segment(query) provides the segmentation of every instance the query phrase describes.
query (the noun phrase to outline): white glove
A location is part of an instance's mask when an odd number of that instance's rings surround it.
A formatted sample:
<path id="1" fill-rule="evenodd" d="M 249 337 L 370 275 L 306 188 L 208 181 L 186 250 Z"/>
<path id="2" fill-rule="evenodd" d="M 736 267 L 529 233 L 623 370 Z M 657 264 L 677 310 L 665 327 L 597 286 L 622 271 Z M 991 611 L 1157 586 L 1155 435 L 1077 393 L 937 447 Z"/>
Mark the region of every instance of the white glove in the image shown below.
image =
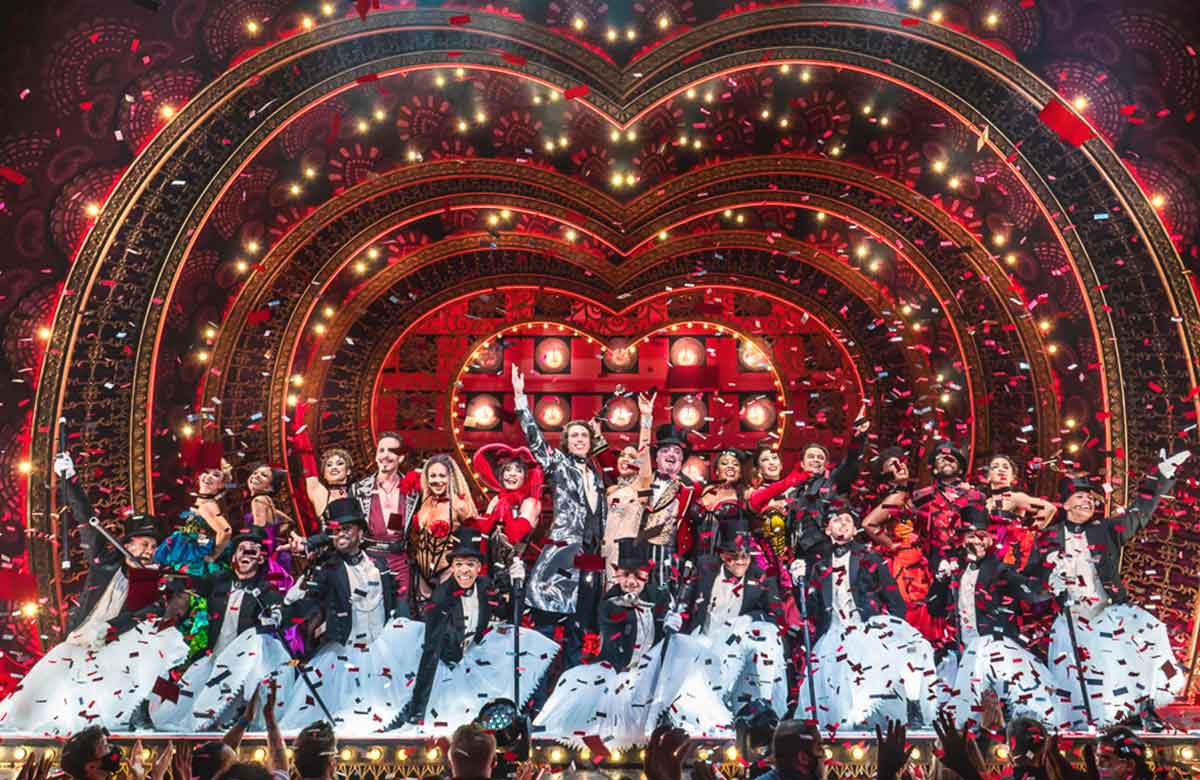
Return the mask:
<path id="1" fill-rule="evenodd" d="M 53 467 L 54 472 L 60 479 L 67 480 L 73 478 L 76 474 L 76 470 L 71 457 L 68 452 L 61 452 L 56 455 L 54 460 Z"/>
<path id="2" fill-rule="evenodd" d="M 524 581 L 526 577 L 526 572 L 524 564 L 522 560 L 518 558 L 515 558 L 508 568 L 508 572 L 510 581 Z"/>
<path id="3" fill-rule="evenodd" d="M 664 628 L 673 633 L 677 633 L 681 630 L 683 622 L 682 615 L 676 611 L 670 611 L 664 619 Z"/>
<path id="4" fill-rule="evenodd" d="M 806 562 L 800 558 L 792 562 L 789 567 L 789 573 L 793 581 L 798 581 L 806 576 Z"/>
<path id="5" fill-rule="evenodd" d="M 957 561 L 944 559 L 939 564 L 936 576 L 939 579 L 947 579 L 954 575 L 957 571 L 959 567 Z"/>
<path id="6" fill-rule="evenodd" d="M 1161 475 L 1167 479 L 1173 479 L 1180 464 L 1181 465 L 1191 456 L 1191 452 L 1186 449 L 1167 458 L 1166 449 L 1160 449 L 1158 469 Z"/>

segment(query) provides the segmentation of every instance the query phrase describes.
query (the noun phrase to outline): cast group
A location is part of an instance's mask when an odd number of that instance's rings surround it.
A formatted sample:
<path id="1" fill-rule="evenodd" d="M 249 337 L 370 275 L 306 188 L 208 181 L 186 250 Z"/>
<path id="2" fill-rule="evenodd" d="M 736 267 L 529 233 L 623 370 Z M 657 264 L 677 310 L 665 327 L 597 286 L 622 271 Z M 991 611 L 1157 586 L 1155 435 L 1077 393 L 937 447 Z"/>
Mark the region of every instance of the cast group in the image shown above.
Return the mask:
<path id="1" fill-rule="evenodd" d="M 305 535 L 272 498 L 288 475 L 265 464 L 253 469 L 242 492 L 219 467 L 200 470 L 194 501 L 164 537 L 161 521 L 136 514 L 117 524 L 95 517 L 70 454 L 55 459 L 60 501 L 74 519 L 91 566 L 67 622 L 68 636 L 44 656 L 0 708 L 0 730 L 64 735 L 96 723 L 118 731 L 202 732 L 222 729 L 242 712 L 247 694 L 265 680 L 276 686 L 276 717 L 284 731 L 326 718 L 343 734 L 440 735 L 476 718 L 487 703 L 507 699 L 531 714 L 532 735 L 579 746 L 596 737 L 613 749 L 639 744 L 664 720 L 696 736 L 732 737 L 735 719 L 766 709 L 846 732 L 897 719 L 919 729 L 944 708 L 963 726 L 997 714 L 1082 730 L 1131 721 L 1149 729 L 1185 684 L 1163 623 L 1130 602 L 1118 568 L 1123 548 L 1147 525 L 1189 453 L 1165 453 L 1124 510 L 1105 517 L 1106 485 L 1078 471 L 1062 476 L 1057 502 L 1022 492 L 1014 459 L 995 453 L 973 483 L 965 454 L 948 440 L 933 440 L 910 455 L 928 461 L 929 484 L 913 484 L 909 451 L 871 445 L 866 418 L 855 420 L 840 462 L 822 445 L 806 446 L 788 473 L 777 451 L 713 451 L 708 475 L 695 475 L 687 431 L 653 423 L 654 398 L 641 396 L 639 442 L 612 454 L 592 421 L 564 424 L 559 448 L 549 446 L 529 407 L 523 375 L 514 365 L 511 384 L 524 445 L 488 444 L 475 451 L 470 465 L 493 497 L 481 512 L 455 458 L 438 453 L 404 474 L 402 441 L 392 432 L 378 436 L 374 473 L 354 480 L 350 454 L 340 449 L 315 454 L 298 439 L 295 456 L 319 524 Z"/>

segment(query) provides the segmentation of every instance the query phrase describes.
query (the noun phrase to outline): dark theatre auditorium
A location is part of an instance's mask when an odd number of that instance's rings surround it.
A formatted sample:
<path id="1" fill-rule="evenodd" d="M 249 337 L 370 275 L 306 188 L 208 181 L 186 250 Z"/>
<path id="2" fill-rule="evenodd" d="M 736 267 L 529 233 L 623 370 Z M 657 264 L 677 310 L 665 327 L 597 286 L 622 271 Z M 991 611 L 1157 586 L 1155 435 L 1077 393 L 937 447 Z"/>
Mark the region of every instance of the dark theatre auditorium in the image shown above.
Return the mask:
<path id="1" fill-rule="evenodd" d="M 1200 780 L 1200 446 L 1200 13 L 1192 0 L 9 0 L 0 11 L 0 234 L 0 780 L 756 780 Z"/>

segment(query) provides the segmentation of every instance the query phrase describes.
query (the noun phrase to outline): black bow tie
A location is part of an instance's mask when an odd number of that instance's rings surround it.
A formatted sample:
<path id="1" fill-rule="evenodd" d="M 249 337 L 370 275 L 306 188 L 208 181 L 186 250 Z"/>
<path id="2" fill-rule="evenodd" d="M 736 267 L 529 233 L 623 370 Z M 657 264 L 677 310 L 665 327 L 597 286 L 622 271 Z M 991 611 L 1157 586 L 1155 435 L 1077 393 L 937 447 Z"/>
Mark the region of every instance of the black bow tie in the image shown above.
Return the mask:
<path id="1" fill-rule="evenodd" d="M 1066 530 L 1071 533 L 1080 534 L 1085 534 L 1088 523 L 1076 523 L 1069 521 L 1065 521 L 1064 525 Z"/>
<path id="2" fill-rule="evenodd" d="M 979 561 L 968 561 L 966 567 L 967 571 L 978 571 L 979 567 Z"/>
<path id="3" fill-rule="evenodd" d="M 851 547 L 850 543 L 843 543 L 839 544 L 835 544 L 832 549 L 834 556 L 840 556 L 849 553 Z"/>
<path id="4" fill-rule="evenodd" d="M 472 585 L 469 589 L 463 590 L 460 594 L 462 598 L 473 598 L 475 595 L 475 585 Z"/>
<path id="5" fill-rule="evenodd" d="M 356 566 L 361 563 L 365 556 L 361 550 L 353 554 L 347 554 L 343 553 L 342 556 L 343 560 L 349 565 Z"/>

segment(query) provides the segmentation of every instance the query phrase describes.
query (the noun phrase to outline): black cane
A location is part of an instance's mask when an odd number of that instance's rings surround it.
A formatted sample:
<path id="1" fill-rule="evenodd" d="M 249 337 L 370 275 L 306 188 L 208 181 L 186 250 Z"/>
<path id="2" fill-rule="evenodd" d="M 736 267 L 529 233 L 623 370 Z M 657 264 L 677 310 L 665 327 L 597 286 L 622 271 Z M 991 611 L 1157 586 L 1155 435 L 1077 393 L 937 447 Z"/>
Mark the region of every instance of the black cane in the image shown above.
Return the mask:
<path id="1" fill-rule="evenodd" d="M 807 603 L 807 591 L 806 576 L 800 576 L 800 603 L 805 651 L 805 668 L 813 721 L 817 719 L 817 709 L 815 693 L 815 685 L 812 660 L 811 639 Z"/>
<path id="2" fill-rule="evenodd" d="M 283 647 L 306 686 L 331 725 L 337 727 L 337 722 L 308 676 L 303 660 L 295 656 L 283 633 L 282 625 L 275 625 L 273 634 Z M 267 609 L 259 597 L 254 596 L 260 607 L 260 611 Z"/>
<path id="3" fill-rule="evenodd" d="M 1089 728 L 1094 725 L 1085 676 L 1082 665 L 1082 658 L 1079 650 L 1071 607 L 1070 599 L 1064 594 L 1062 613 L 1066 621 L 1068 633 L 1072 648 L 1078 682 L 1083 700 L 1085 713 Z"/>

